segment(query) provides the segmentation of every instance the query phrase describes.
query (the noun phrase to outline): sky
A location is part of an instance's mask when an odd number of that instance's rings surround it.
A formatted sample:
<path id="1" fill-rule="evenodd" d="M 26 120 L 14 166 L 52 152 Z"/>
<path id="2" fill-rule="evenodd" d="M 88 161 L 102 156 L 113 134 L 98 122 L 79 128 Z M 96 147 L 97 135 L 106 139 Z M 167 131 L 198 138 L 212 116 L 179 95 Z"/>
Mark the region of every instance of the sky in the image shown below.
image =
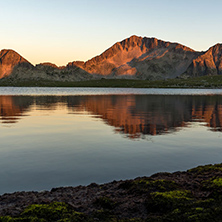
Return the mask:
<path id="1" fill-rule="evenodd" d="M 173 42 L 177 42 L 199 51 L 205 51 L 210 47 L 217 43 L 222 43 L 222 0 L 216 0 L 144 0 L 137 1 L 133 0 L 114 0 L 110 1 L 104 0 L 38 0 L 0 0 L 0 49 L 11 49 L 15 50 L 34 65 L 43 62 L 50 62 L 60 65 L 65 65 L 69 62 L 78 60 L 85 61 L 95 56 L 100 54 L 117 42 L 134 35 L 145 37 L 155 37 L 162 40 Z"/>

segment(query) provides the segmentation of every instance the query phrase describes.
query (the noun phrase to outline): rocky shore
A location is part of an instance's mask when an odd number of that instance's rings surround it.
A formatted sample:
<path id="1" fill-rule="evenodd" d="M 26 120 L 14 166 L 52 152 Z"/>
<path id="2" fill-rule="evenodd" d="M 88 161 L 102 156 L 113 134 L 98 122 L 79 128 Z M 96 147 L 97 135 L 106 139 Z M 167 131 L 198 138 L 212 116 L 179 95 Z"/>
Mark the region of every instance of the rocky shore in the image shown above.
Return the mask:
<path id="1" fill-rule="evenodd" d="M 0 196 L 0 221 L 179 221 L 221 221 L 220 216 L 222 212 L 222 164 L 198 166 L 185 172 L 165 173 L 158 173 L 148 177 L 137 178 L 133 180 L 117 181 L 101 185 L 93 183 L 87 186 L 69 187 L 54 188 L 50 191 L 38 192 L 17 192 L 10 194 L 5 194 Z"/>

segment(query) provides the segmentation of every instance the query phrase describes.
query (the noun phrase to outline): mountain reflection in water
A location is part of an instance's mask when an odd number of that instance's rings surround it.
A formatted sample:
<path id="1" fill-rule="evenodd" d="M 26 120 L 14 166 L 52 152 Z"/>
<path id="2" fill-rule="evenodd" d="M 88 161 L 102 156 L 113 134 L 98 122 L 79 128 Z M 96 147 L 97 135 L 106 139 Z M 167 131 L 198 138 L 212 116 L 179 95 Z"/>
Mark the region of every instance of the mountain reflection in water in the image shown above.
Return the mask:
<path id="1" fill-rule="evenodd" d="M 222 131 L 222 96 L 180 96 L 146 95 L 97 95 L 95 96 L 0 96 L 0 114 L 2 124 L 15 124 L 27 115 L 31 111 L 35 109 L 45 109 L 51 111 L 56 110 L 58 106 L 68 110 L 69 114 L 73 114 L 87 112 L 95 117 L 103 119 L 106 124 L 114 127 L 115 131 L 123 134 L 130 138 L 141 138 L 145 135 L 154 135 L 168 133 L 177 131 L 182 127 L 187 127 L 189 123 L 195 121 L 202 122 L 213 131 Z"/>

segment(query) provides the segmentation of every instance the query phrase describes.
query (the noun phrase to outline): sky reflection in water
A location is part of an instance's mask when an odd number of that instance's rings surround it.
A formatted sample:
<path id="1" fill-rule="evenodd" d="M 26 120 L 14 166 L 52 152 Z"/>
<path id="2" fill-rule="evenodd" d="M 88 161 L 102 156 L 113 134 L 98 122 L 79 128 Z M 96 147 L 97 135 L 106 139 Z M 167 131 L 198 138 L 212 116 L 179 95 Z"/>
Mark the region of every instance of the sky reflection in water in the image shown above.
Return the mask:
<path id="1" fill-rule="evenodd" d="M 0 96 L 0 113 L 1 117 L 0 130 L 1 139 L 0 144 L 0 193 L 11 192 L 21 190 L 36 190 L 49 189 L 53 187 L 84 184 L 88 184 L 92 182 L 102 183 L 120 179 L 133 178 L 140 176 L 149 175 L 159 171 L 169 171 L 184 170 L 200 164 L 215 163 L 221 161 L 220 157 L 222 153 L 221 145 L 222 139 L 222 96 L 218 95 L 211 96 L 135 95 L 49 96 L 9 96 Z"/>

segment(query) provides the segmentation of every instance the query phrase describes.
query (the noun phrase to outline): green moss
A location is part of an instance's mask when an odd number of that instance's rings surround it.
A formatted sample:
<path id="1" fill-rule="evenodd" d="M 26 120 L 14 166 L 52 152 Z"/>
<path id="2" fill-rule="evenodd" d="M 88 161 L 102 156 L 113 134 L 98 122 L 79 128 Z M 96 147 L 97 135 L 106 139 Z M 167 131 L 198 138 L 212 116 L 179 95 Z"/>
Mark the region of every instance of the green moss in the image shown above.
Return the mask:
<path id="1" fill-rule="evenodd" d="M 126 181 L 122 183 L 119 187 L 120 188 L 128 190 L 128 192 L 135 193 L 149 193 L 157 191 L 162 191 L 160 192 L 167 191 L 171 191 L 177 189 L 181 188 L 180 187 L 175 181 L 161 179 L 155 180 L 148 178 L 138 178 L 138 179 L 131 181 Z"/>
<path id="2" fill-rule="evenodd" d="M 205 209 L 201 207 L 197 207 L 196 209 L 195 207 L 195 211 L 200 212 L 201 212 Z"/>
<path id="3" fill-rule="evenodd" d="M 90 215 L 86 215 L 75 211 L 68 205 L 64 203 L 54 202 L 55 203 L 47 204 L 41 204 L 31 205 L 24 210 L 21 214 L 16 217 L 7 216 L 1 217 L 0 218 L 0 222 L 52 222 L 50 221 L 57 222 L 92 222 L 96 221 L 111 222 L 144 222 L 144 220 L 139 218 L 125 218 L 120 219 L 114 215 L 113 215 L 112 211 L 105 209 L 101 209 L 94 212 Z M 106 198 L 101 198 L 103 199 L 103 201 L 108 199 Z"/>
<path id="4" fill-rule="evenodd" d="M 104 209 L 111 210 L 115 208 L 116 204 L 115 202 L 108 197 L 101 197 L 97 198 L 94 202 L 94 204 L 98 206 L 99 207 L 103 208 Z"/>
<path id="5" fill-rule="evenodd" d="M 193 173 L 197 175 L 203 174 L 207 173 L 214 172 L 222 171 L 222 164 L 214 164 L 216 165 L 211 165 L 199 166 L 195 168 L 188 170 L 188 172 Z"/>
<path id="6" fill-rule="evenodd" d="M 47 221 L 57 221 L 61 219 L 72 218 L 74 222 L 75 221 L 84 221 L 85 216 L 81 213 L 76 212 L 71 209 L 68 205 L 64 203 L 54 202 L 55 203 L 47 204 L 42 204 L 32 205 L 25 209 L 21 215 L 21 217 L 26 218 L 35 218 L 44 219 Z"/>
<path id="7" fill-rule="evenodd" d="M 150 216 L 144 221 L 149 222 L 161 222 L 166 221 L 165 219 L 164 217 L 156 215 L 152 215 Z M 172 221 L 170 220 L 166 220 L 168 221 Z"/>
<path id="8" fill-rule="evenodd" d="M 176 191 L 162 192 L 157 192 L 151 193 L 151 197 L 152 196 L 155 198 L 163 198 L 169 200 L 173 199 L 184 200 L 189 200 L 193 199 L 191 197 L 191 192 L 187 190 L 174 190 Z"/>
<path id="9" fill-rule="evenodd" d="M 191 202 L 185 202 L 176 208 L 172 211 L 162 216 L 163 219 L 164 217 L 164 221 L 191 221 L 195 222 L 202 221 L 222 221 L 219 219 L 220 215 L 220 205 L 212 199 L 208 199 L 210 200 L 202 200 Z"/>
<path id="10" fill-rule="evenodd" d="M 185 210 L 187 211 L 177 210 L 179 211 L 174 211 L 169 215 L 167 217 L 172 219 L 172 221 L 178 221 L 176 220 L 185 221 L 193 221 L 198 222 L 205 221 L 209 218 L 211 218 L 210 216 L 210 212 L 205 211 L 203 208 L 193 208 L 189 209 Z"/>
<path id="11" fill-rule="evenodd" d="M 204 188 L 211 189 L 211 190 L 216 189 L 222 189 L 222 178 L 218 177 L 214 177 L 208 180 L 203 181 L 202 183 Z"/>
<path id="12" fill-rule="evenodd" d="M 202 188 L 205 190 L 207 190 L 211 192 L 210 197 L 212 197 L 219 200 L 220 199 L 222 199 L 222 178 L 218 177 L 214 177 L 209 180 L 206 180 L 202 182 Z"/>
<path id="13" fill-rule="evenodd" d="M 10 222 L 14 221 L 12 217 L 8 216 L 2 216 L 4 217 L 0 217 L 0 222 Z"/>
<path id="14" fill-rule="evenodd" d="M 133 182 L 137 187 L 137 188 L 150 190 L 150 191 L 154 190 L 159 191 L 167 191 L 174 190 L 179 188 L 179 186 L 176 182 L 168 180 L 163 180 L 165 179 L 159 180 L 142 179 L 138 179 Z"/>
<path id="15" fill-rule="evenodd" d="M 114 221 L 114 217 L 111 213 L 110 211 L 102 209 L 103 210 L 97 210 L 97 211 L 93 213 L 92 218 L 93 218 L 98 221 L 105 221 L 103 222 L 110 221 Z"/>
<path id="16" fill-rule="evenodd" d="M 124 195 L 128 192 L 132 192 L 133 196 L 129 195 L 128 198 L 138 195 L 134 192 L 141 192 L 144 202 L 140 202 L 139 204 L 144 204 L 147 210 L 148 217 L 146 219 L 136 218 L 120 218 L 115 214 L 116 210 L 119 214 L 118 203 L 113 200 L 109 197 L 105 196 L 95 199 L 93 208 L 99 209 L 88 215 L 74 211 L 72 207 L 68 204 L 55 202 L 56 203 L 46 204 L 32 205 L 25 209 L 25 211 L 16 217 L 5 216 L 7 217 L 0 217 L 0 222 L 49 222 L 53 221 L 58 222 L 90 222 L 97 221 L 126 222 L 130 221 L 139 222 L 145 222 L 181 221 L 192 221 L 196 222 L 201 221 L 221 221 L 222 209 L 222 177 L 213 177 L 202 182 L 201 190 L 197 186 L 197 190 L 193 189 L 194 195 L 188 190 L 184 190 L 180 185 L 173 181 L 169 180 L 154 180 L 153 177 L 148 178 L 144 177 L 126 181 L 120 184 L 119 188 L 126 189 L 123 193 Z M 220 175 L 222 168 L 222 164 L 217 164 L 211 165 L 197 167 L 188 171 L 193 176 L 198 176 L 195 180 L 199 177 L 198 181 L 200 181 L 204 178 L 209 178 L 213 175 Z M 133 213 L 134 208 L 131 208 L 131 212 Z"/>
<path id="17" fill-rule="evenodd" d="M 181 207 L 181 206 L 185 206 L 189 204 L 194 200 L 192 194 L 191 196 L 191 192 L 187 190 L 173 190 L 175 191 L 161 192 L 155 192 L 151 193 L 149 198 L 148 198 L 146 206 L 147 206 L 147 210 L 153 212 L 160 212 L 164 213 L 169 212 Z"/>
<path id="18" fill-rule="evenodd" d="M 202 200 L 195 200 L 197 201 L 193 202 L 192 207 L 195 208 L 203 208 L 205 209 L 210 208 L 215 205 L 217 205 L 217 202 L 216 204 L 215 199 L 209 198 L 208 199 Z"/>
<path id="19" fill-rule="evenodd" d="M 218 188 L 222 188 L 222 178 L 217 178 L 213 180 L 212 183 L 213 186 Z"/>
<path id="20" fill-rule="evenodd" d="M 162 220 L 163 221 L 182 221 L 186 222 L 194 221 L 192 222 L 204 221 L 208 222 L 213 221 L 221 221 L 221 217 L 220 217 L 222 210 L 222 202 L 219 202 L 214 199 L 198 200 L 197 200 L 188 194 L 183 195 L 182 196 L 180 192 L 177 192 L 172 195 L 166 194 L 162 195 L 168 198 L 167 200 L 172 203 L 172 198 L 173 200 L 176 195 L 177 200 L 170 205 L 171 206 L 167 205 L 167 202 L 162 202 L 163 206 L 162 205 L 163 208 L 166 203 L 165 209 L 161 210 L 161 206 L 160 205 L 158 206 L 161 211 L 161 212 L 159 216 Z M 160 213 L 158 212 L 160 211 L 156 210 L 156 214 Z M 169 207 L 167 210 L 166 211 L 166 207 Z M 160 199 L 159 202 L 160 204 Z M 176 201 L 179 200 L 181 201 Z M 155 221 L 157 220 L 152 220 Z"/>
<path id="21" fill-rule="evenodd" d="M 173 212 L 165 216 L 165 221 L 173 221 L 196 222 L 200 222 L 204 221 L 205 222 L 217 221 L 221 221 L 221 207 L 214 208 L 216 207 L 208 208 L 200 208 L 202 207 L 195 208 L 189 207 L 191 208 L 182 209 L 173 211 Z"/>
<path id="22" fill-rule="evenodd" d="M 47 220 L 38 218 L 36 217 L 23 217 L 25 218 L 21 217 L 15 218 L 8 216 L 4 216 L 6 217 L 0 217 L 0 222 L 47 222 Z"/>
<path id="23" fill-rule="evenodd" d="M 102 209 L 103 210 L 98 210 L 91 215 L 91 216 L 88 220 L 89 222 L 94 221 L 111 222 L 144 222 L 144 220 L 140 218 L 123 218 L 121 219 L 112 214 L 111 211 Z"/>

